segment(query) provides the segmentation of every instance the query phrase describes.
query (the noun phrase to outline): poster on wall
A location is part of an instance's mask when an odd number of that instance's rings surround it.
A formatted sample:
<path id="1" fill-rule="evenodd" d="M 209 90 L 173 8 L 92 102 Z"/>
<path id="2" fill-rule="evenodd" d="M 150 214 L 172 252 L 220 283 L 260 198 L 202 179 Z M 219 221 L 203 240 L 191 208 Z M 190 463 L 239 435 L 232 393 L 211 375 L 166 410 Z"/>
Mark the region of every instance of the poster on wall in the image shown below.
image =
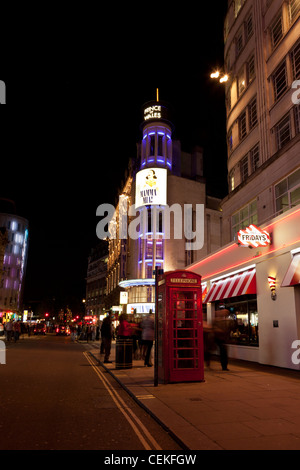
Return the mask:
<path id="1" fill-rule="evenodd" d="M 159 168 L 148 168 L 137 173 L 136 178 L 136 190 L 135 207 L 137 208 L 148 205 L 167 205 L 167 170 Z"/>

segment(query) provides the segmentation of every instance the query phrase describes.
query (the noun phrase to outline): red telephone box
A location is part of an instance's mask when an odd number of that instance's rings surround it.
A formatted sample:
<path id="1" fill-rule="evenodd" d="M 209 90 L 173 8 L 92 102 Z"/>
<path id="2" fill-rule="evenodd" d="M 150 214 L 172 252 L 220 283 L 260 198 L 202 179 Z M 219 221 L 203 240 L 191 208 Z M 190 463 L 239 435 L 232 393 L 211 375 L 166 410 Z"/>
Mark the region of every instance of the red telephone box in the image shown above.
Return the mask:
<path id="1" fill-rule="evenodd" d="M 177 270 L 172 272 L 165 273 L 158 278 L 157 318 L 158 324 L 158 381 L 161 383 L 169 383 L 191 381 L 204 381 L 204 375 L 203 329 L 201 276 L 191 272 Z"/>

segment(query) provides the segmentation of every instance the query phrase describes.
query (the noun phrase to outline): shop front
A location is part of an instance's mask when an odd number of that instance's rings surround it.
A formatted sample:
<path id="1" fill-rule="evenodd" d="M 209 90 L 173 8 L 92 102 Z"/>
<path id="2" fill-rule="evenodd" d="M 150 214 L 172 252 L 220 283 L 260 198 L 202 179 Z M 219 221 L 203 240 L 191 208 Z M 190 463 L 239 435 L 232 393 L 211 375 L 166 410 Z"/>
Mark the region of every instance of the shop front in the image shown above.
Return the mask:
<path id="1" fill-rule="evenodd" d="M 294 359 L 293 343 L 300 338 L 300 210 L 292 209 L 279 216 L 263 227 L 251 227 L 244 231 L 243 238 L 225 246 L 208 257 L 188 267 L 187 270 L 198 273 L 207 284 L 207 293 L 203 301 L 206 308 L 207 322 L 213 322 L 216 311 L 224 308 L 229 311 L 229 318 L 233 320 L 228 342 L 229 357 L 298 370 L 300 366 Z M 258 242 L 259 232 L 262 243 Z M 252 247 L 246 242 L 253 242 Z"/>

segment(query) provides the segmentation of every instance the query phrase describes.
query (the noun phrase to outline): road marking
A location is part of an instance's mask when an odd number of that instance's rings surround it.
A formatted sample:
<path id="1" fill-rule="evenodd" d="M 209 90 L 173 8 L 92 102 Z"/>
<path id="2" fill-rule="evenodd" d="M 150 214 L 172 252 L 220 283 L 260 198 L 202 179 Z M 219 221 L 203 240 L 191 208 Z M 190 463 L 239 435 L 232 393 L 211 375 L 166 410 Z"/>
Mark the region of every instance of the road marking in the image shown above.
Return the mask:
<path id="1" fill-rule="evenodd" d="M 162 450 L 162 449 L 140 420 L 132 410 L 126 404 L 115 389 L 113 387 L 105 376 L 92 360 L 92 359 L 88 352 L 83 352 L 84 355 L 93 368 L 99 378 L 109 393 L 111 397 L 128 422 L 143 445 L 146 450 L 153 450 L 149 443 L 151 443 L 155 450 Z"/>

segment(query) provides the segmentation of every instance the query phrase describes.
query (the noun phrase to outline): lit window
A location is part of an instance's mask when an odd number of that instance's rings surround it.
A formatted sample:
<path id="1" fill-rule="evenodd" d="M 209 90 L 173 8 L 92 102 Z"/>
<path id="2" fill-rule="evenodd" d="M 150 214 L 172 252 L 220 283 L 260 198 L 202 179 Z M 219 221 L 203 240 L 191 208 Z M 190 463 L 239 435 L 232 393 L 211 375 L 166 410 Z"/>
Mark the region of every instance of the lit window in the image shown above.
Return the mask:
<path id="1" fill-rule="evenodd" d="M 241 96 L 244 91 L 246 87 L 246 80 L 244 67 L 242 67 L 238 76 L 238 93 L 239 97 Z"/>
<path id="2" fill-rule="evenodd" d="M 11 224 L 11 230 L 13 231 L 17 230 L 18 225 L 16 221 L 12 221 Z"/>

